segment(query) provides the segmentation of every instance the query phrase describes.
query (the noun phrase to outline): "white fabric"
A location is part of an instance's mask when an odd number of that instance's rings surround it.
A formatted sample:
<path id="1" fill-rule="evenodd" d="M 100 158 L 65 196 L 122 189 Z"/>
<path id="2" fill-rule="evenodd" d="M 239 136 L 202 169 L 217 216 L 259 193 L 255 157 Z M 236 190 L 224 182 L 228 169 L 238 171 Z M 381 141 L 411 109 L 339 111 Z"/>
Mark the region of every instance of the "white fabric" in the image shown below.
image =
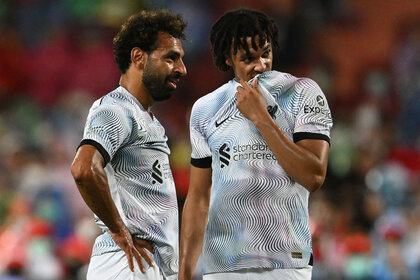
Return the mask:
<path id="1" fill-rule="evenodd" d="M 178 241 L 179 237 L 178 210 L 176 191 L 168 157 L 170 153 L 164 128 L 155 117 L 151 117 L 138 100 L 122 87 L 118 87 L 94 103 L 87 118 L 83 139 L 81 145 L 88 144 L 95 146 L 107 161 L 105 169 L 112 198 L 122 219 L 132 235 L 150 242 L 156 250 L 155 257 L 156 262 L 166 276 L 176 275 L 178 271 Z M 97 224 L 105 233 L 96 239 L 92 252 L 92 256 L 97 256 L 102 254 L 119 250 L 118 246 L 106 232 L 108 228 L 96 217 Z"/>
<path id="2" fill-rule="evenodd" d="M 260 280 L 310 280 L 312 276 L 312 266 L 308 266 L 300 269 L 255 269 L 245 269 L 237 271 L 224 273 L 216 273 L 208 274 L 203 276 L 203 280 Z"/>
<path id="3" fill-rule="evenodd" d="M 145 273 L 142 273 L 136 261 L 133 259 L 135 267 L 135 271 L 133 272 L 129 269 L 127 257 L 123 251 L 113 252 L 105 253 L 101 255 L 92 257 L 89 266 L 87 276 L 87 280 L 135 280 L 162 280 L 164 279 L 160 271 L 158 266 L 154 263 L 154 267 L 150 267 L 143 259 L 143 264 L 146 270 Z M 153 256 L 149 254 L 152 259 L 153 261 Z"/>
<path id="4" fill-rule="evenodd" d="M 290 177 L 282 167 L 255 125 L 242 114 L 237 107 L 235 94 L 240 84 L 233 80 L 195 101 L 191 112 L 190 127 L 192 165 L 201 168 L 212 168 L 212 185 L 208 221 L 204 237 L 202 254 L 204 274 L 217 273 L 253 268 L 290 269 L 306 267 L 309 263 L 312 251 L 308 207 L 309 191 Z M 332 119 L 326 98 L 316 82 L 306 78 L 298 78 L 288 74 L 275 71 L 268 71 L 258 75 L 258 86 L 267 102 L 267 110 L 286 137 L 295 142 L 305 139 L 317 139 L 329 141 Z"/>

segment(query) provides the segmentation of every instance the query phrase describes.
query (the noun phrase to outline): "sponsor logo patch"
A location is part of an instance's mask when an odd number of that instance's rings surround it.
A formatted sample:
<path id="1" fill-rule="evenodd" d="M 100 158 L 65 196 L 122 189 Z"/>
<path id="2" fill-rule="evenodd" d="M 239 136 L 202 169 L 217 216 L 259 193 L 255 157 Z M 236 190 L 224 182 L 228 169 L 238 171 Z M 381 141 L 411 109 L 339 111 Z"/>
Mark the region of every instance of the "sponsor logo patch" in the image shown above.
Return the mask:
<path id="1" fill-rule="evenodd" d="M 230 148 L 228 147 L 226 143 L 225 143 L 219 148 L 220 160 L 221 164 L 221 168 L 225 168 L 224 167 L 229 165 L 230 160 L 230 156 L 229 151 L 230 153 Z"/>
<path id="2" fill-rule="evenodd" d="M 320 95 L 319 94 L 316 98 L 316 100 L 318 104 L 318 105 L 323 106 L 325 105 L 325 101 L 323 97 Z"/>
<path id="3" fill-rule="evenodd" d="M 295 258 L 302 259 L 302 253 L 300 252 L 291 252 L 292 258 Z"/>
<path id="4" fill-rule="evenodd" d="M 267 109 L 268 112 L 273 119 L 276 119 L 275 113 L 277 112 L 278 108 L 278 106 L 276 105 L 274 106 L 268 106 Z"/>

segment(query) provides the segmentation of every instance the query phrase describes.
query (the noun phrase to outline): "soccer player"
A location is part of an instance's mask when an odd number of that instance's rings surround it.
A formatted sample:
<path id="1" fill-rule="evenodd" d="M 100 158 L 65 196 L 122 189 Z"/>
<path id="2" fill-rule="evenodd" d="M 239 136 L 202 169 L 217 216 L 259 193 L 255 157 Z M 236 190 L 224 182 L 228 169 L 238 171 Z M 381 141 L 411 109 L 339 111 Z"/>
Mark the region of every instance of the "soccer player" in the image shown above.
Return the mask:
<path id="1" fill-rule="evenodd" d="M 87 280 L 100 279 L 176 279 L 178 268 L 178 208 L 175 187 L 168 160 L 169 150 L 164 128 L 150 110 L 152 103 L 170 98 L 180 78 L 186 74 L 186 69 L 182 59 L 184 55 L 181 39 L 185 39 L 184 31 L 186 24 L 181 17 L 166 10 L 158 10 L 151 12 L 143 11 L 130 17 L 124 24 L 114 40 L 114 57 L 121 72 L 119 86 L 93 104 L 88 114 L 83 137 L 72 165 L 71 171 L 82 197 L 95 214 L 96 221 L 103 232 L 95 241 L 87 275 Z"/>
<path id="2" fill-rule="evenodd" d="M 201 252 L 204 280 L 223 279 L 259 279 L 310 279 L 312 274 L 312 253 L 308 211 L 308 198 L 310 193 L 321 187 L 326 175 L 330 130 L 332 126 L 331 114 L 324 94 L 315 82 L 307 78 L 298 78 L 286 73 L 272 71 L 272 48 L 277 45 L 278 30 L 273 20 L 261 12 L 247 9 L 226 12 L 212 27 L 210 38 L 215 65 L 223 71 L 233 68 L 235 78 L 197 100 L 192 109 L 190 123 L 190 133 L 192 152 L 189 190 L 183 212 L 181 230 L 180 265 L 179 280 L 191 279 Z"/>

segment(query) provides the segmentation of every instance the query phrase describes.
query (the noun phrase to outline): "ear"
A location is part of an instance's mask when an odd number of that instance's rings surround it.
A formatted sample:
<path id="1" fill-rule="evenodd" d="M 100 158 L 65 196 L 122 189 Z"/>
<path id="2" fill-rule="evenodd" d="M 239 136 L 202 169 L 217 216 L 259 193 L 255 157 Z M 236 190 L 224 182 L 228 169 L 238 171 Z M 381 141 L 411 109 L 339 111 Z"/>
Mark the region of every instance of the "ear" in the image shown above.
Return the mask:
<path id="1" fill-rule="evenodd" d="M 145 65 L 147 58 L 147 53 L 145 52 L 141 49 L 137 47 L 134 47 L 131 51 L 131 62 L 135 67 L 139 69 L 143 69 Z"/>
<path id="2" fill-rule="evenodd" d="M 228 66 L 232 67 L 233 64 L 232 61 L 231 57 L 226 56 L 225 58 L 225 62 Z"/>

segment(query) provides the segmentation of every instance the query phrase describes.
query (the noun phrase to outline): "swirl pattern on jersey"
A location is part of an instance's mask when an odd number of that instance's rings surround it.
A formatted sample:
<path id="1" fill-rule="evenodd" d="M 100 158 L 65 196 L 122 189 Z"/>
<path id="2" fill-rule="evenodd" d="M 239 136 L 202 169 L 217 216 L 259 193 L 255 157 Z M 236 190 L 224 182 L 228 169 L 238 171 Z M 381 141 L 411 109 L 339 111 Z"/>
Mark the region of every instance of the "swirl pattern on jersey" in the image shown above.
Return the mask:
<path id="1" fill-rule="evenodd" d="M 169 164 L 169 149 L 164 129 L 157 119 L 150 116 L 133 96 L 123 88 L 119 87 L 93 104 L 86 122 L 83 141 L 93 141 L 94 145 L 105 151 L 104 158 L 110 158 L 105 168 L 111 195 L 122 219 L 132 234 L 140 238 L 148 240 L 153 243 L 156 249 L 155 260 L 165 276 L 175 275 L 178 271 L 178 208 L 175 187 Z M 92 255 L 98 255 L 109 252 L 120 250 L 107 232 L 108 228 L 95 216 L 95 220 L 104 232 L 95 242 Z"/>
<path id="2" fill-rule="evenodd" d="M 236 107 L 236 88 L 239 84 L 233 80 L 196 101 L 193 107 L 190 122 L 190 134 L 192 146 L 192 160 L 211 158 L 212 178 L 212 185 L 208 225 L 206 229 L 202 253 L 204 273 L 215 273 L 250 268 L 301 268 L 307 266 L 312 252 L 309 225 L 308 204 L 309 192 L 287 175 L 253 123 L 244 117 Z M 298 135 L 300 139 L 321 139 L 329 141 L 330 130 L 332 126 L 331 114 L 324 95 L 314 81 L 304 78 L 297 78 L 291 75 L 270 70 L 258 76 L 258 85 L 267 102 L 267 109 L 280 129 L 292 140 Z"/>

